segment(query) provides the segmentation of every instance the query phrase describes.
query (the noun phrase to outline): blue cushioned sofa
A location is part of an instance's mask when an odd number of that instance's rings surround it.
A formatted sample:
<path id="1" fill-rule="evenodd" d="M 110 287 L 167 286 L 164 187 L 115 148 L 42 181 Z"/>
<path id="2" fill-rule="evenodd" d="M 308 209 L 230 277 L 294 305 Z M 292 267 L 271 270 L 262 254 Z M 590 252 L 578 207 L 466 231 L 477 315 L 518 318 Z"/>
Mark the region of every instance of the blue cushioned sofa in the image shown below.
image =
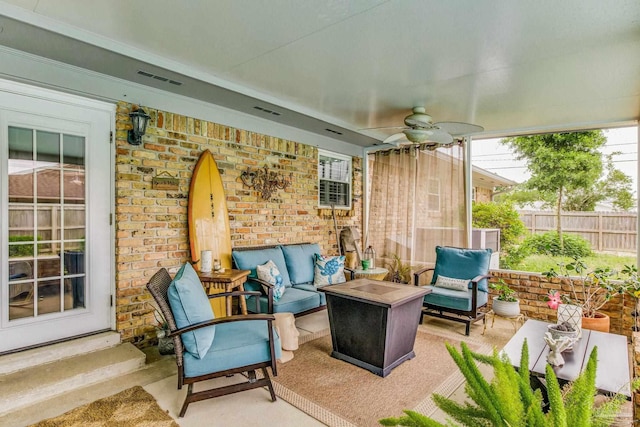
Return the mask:
<path id="1" fill-rule="evenodd" d="M 247 299 L 247 309 L 256 313 L 256 298 L 258 298 L 259 313 L 268 313 L 290 312 L 297 316 L 327 308 L 325 294 L 319 291 L 314 285 L 315 254 L 321 254 L 321 249 L 317 243 L 303 243 L 271 246 L 233 248 L 232 255 L 235 268 L 251 271 L 244 286 L 246 291 L 260 291 L 264 294 L 259 297 L 252 296 Z M 273 285 L 258 279 L 256 271 L 256 266 L 265 264 L 269 260 L 273 261 L 281 274 L 286 289 L 282 297 L 277 301 L 273 301 Z M 344 274 L 350 274 L 346 269 Z M 268 288 L 268 293 L 263 291 Z"/>

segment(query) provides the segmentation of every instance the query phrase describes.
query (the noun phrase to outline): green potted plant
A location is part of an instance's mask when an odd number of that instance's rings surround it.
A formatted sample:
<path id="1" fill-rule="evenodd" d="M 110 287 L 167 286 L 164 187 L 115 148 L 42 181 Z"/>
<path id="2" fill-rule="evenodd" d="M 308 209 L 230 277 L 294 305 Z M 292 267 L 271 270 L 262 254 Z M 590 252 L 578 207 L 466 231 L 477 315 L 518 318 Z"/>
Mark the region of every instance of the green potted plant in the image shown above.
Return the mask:
<path id="1" fill-rule="evenodd" d="M 389 271 L 388 276 L 390 281 L 398 283 L 409 284 L 412 280 L 411 276 L 412 272 L 412 267 L 409 263 L 404 263 L 398 255 L 394 253 L 395 254 L 391 254 L 391 261 L 387 262 L 385 266 Z"/>
<path id="2" fill-rule="evenodd" d="M 520 316 L 520 309 L 519 300 L 516 296 L 516 291 L 510 288 L 503 279 L 498 279 L 498 281 L 494 283 L 490 283 L 490 288 L 497 291 L 498 295 L 493 297 L 492 309 L 495 314 L 500 316 L 510 318 Z"/>
<path id="3" fill-rule="evenodd" d="M 541 273 L 548 279 L 559 278 L 563 284 L 567 284 L 569 288 L 569 293 L 562 293 L 558 291 L 551 291 L 547 297 L 549 307 L 560 310 L 566 308 L 578 307 L 582 314 L 582 328 L 605 332 L 609 332 L 610 321 L 609 316 L 599 311 L 608 301 L 616 295 L 625 293 L 634 286 L 633 271 L 631 266 L 619 272 L 608 267 L 589 270 L 585 262 L 576 257 L 571 263 L 558 263 L 558 270 L 553 268 L 546 272 Z"/>
<path id="4" fill-rule="evenodd" d="M 152 307 L 153 313 L 156 323 L 155 327 L 156 329 L 156 336 L 158 339 L 158 350 L 161 355 L 166 355 L 174 353 L 174 342 L 172 337 L 168 337 L 170 331 L 168 323 L 162 313 L 157 307 L 152 304 L 147 303 Z"/>
<path id="5" fill-rule="evenodd" d="M 595 383 L 598 347 L 594 347 L 585 369 L 573 382 L 561 388 L 552 366 L 547 363 L 545 376 L 548 402 L 545 406 L 541 389 L 534 389 L 530 381 L 528 346 L 526 339 L 522 347 L 520 369 L 516 370 L 508 359 L 503 357 L 495 349 L 492 357 L 472 352 L 465 343 L 461 343 L 461 352 L 447 343 L 447 349 L 467 381 L 465 390 L 470 400 L 460 403 L 439 394 L 434 394 L 433 399 L 437 406 L 454 420 L 465 426 L 497 426 L 501 427 L 520 426 L 607 426 L 613 423 L 621 406 L 627 399 L 623 394 L 617 394 L 601 405 L 595 406 L 596 388 Z M 445 427 L 442 423 L 414 411 L 405 410 L 405 415 L 397 418 L 386 418 L 378 421 L 384 426 Z M 492 366 L 494 371 L 493 379 L 488 383 L 477 365 L 478 362 Z M 634 390 L 638 388 L 638 381 L 634 381 L 630 389 Z M 445 426 L 455 425 L 450 420 Z"/>

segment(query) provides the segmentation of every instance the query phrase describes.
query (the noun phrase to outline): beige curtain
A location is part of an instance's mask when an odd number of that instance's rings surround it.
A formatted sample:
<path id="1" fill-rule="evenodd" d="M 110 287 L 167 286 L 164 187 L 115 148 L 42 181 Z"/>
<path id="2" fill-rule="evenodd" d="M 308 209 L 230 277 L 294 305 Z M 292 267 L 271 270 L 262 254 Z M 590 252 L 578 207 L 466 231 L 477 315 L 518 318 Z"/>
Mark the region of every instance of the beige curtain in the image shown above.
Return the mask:
<path id="1" fill-rule="evenodd" d="M 369 214 L 367 242 L 376 250 L 379 265 L 385 265 L 395 253 L 405 262 L 415 267 L 432 266 L 435 260 L 435 245 L 466 247 L 466 236 L 464 174 L 464 147 L 460 141 L 450 147 L 434 149 L 425 145 L 375 152 L 369 156 Z"/>

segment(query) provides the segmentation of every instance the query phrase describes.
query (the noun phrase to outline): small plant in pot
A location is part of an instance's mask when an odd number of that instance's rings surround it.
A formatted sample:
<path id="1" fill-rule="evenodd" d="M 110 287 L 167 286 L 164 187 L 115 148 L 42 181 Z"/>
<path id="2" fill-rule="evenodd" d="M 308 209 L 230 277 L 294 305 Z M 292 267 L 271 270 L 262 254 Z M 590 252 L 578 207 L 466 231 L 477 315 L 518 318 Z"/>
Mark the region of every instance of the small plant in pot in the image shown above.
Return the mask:
<path id="1" fill-rule="evenodd" d="M 172 337 L 168 337 L 169 332 L 170 332 L 168 323 L 160 310 L 156 306 L 149 304 L 152 307 L 155 320 L 156 320 L 156 336 L 158 339 L 158 352 L 162 355 L 174 354 L 174 342 Z"/>
<path id="2" fill-rule="evenodd" d="M 562 294 L 557 291 L 551 291 L 546 299 L 551 308 L 558 308 L 560 318 L 560 309 L 564 306 L 581 308 L 582 328 L 596 330 L 604 332 L 609 332 L 610 321 L 609 316 L 599 311 L 616 295 L 623 295 L 637 286 L 637 269 L 634 273 L 635 267 L 627 267 L 619 272 L 608 267 L 589 270 L 583 260 L 576 258 L 568 264 L 558 263 L 558 268 L 542 273 L 548 279 L 560 279 L 560 283 L 568 287 L 568 292 Z M 559 306 L 557 302 L 563 302 Z"/>
<path id="3" fill-rule="evenodd" d="M 399 255 L 394 253 L 390 255 L 391 261 L 386 263 L 385 267 L 389 270 L 388 276 L 390 281 L 398 283 L 407 284 L 411 282 L 412 278 L 411 276 L 413 267 L 409 264 L 403 262 Z"/>
<path id="4" fill-rule="evenodd" d="M 490 287 L 498 292 L 498 295 L 493 297 L 492 309 L 495 314 L 504 317 L 516 317 L 520 315 L 520 309 L 519 300 L 516 296 L 516 291 L 512 289 L 505 283 L 503 279 L 498 279 L 497 283 L 491 283 Z"/>
<path id="5" fill-rule="evenodd" d="M 578 340 L 578 336 L 579 332 L 571 323 L 567 322 L 563 322 L 559 324 L 554 324 L 548 325 L 548 330 L 551 334 L 553 338 L 557 340 L 561 337 L 566 337 L 570 338 L 574 342 Z"/>

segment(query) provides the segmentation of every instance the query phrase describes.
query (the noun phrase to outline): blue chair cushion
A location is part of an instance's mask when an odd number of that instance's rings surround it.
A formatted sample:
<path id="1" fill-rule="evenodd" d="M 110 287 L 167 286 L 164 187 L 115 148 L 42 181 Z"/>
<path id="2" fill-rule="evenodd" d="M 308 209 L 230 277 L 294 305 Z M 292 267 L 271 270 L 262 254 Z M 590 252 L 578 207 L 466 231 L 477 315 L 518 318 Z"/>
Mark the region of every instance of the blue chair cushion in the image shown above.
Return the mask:
<path id="1" fill-rule="evenodd" d="M 316 293 L 320 296 L 320 305 L 325 307 L 326 303 L 326 294 L 323 292 L 319 292 L 313 283 L 302 283 L 304 284 L 299 284 L 293 285 L 293 288 Z"/>
<path id="2" fill-rule="evenodd" d="M 184 354 L 184 369 L 186 377 L 194 377 L 263 362 L 271 360 L 268 336 L 268 321 L 258 320 L 225 323 L 217 325 L 216 338 L 208 352 L 200 360 L 189 353 Z M 274 327 L 274 347 L 276 358 L 281 358 L 281 346 L 280 339 Z"/>
<path id="3" fill-rule="evenodd" d="M 244 250 L 232 251 L 232 255 L 237 268 L 244 270 L 250 270 L 249 278 L 257 278 L 256 266 L 262 265 L 271 260 L 275 263 L 282 277 L 285 287 L 290 287 L 291 283 L 283 253 L 280 247 L 269 248 L 250 250 Z"/>
<path id="4" fill-rule="evenodd" d="M 275 313 L 286 312 L 297 313 L 316 308 L 320 306 L 320 292 L 310 292 L 294 287 L 290 287 L 284 294 L 279 301 L 274 301 L 273 306 L 273 312 Z M 268 312 L 268 302 L 267 297 L 261 296 L 259 301 L 260 307 L 260 311 L 264 313 Z M 255 296 L 252 296 L 247 299 L 247 307 L 249 311 L 254 311 L 256 306 Z"/>
<path id="5" fill-rule="evenodd" d="M 480 275 L 486 275 L 489 271 L 492 249 L 470 249 L 447 247 L 436 246 L 436 261 L 435 270 L 432 278 L 431 285 L 434 285 L 439 275 L 459 279 L 466 279 L 470 280 Z M 482 279 L 478 285 L 478 289 L 484 292 L 488 292 L 488 286 L 487 279 Z M 471 288 L 471 282 L 468 287 Z"/>
<path id="6" fill-rule="evenodd" d="M 214 315 L 208 298 L 197 274 L 190 263 L 185 263 L 175 276 L 168 289 L 168 299 L 177 327 L 182 328 L 195 324 L 214 319 Z M 216 332 L 215 325 L 182 334 L 181 338 L 187 352 L 198 358 L 204 357 L 211 346 Z"/>
<path id="7" fill-rule="evenodd" d="M 432 290 L 432 292 L 424 297 L 424 302 L 436 306 L 451 309 L 465 311 L 470 311 L 472 307 L 472 294 L 471 290 L 463 291 L 458 291 L 440 287 L 430 286 L 423 286 L 423 288 Z M 487 304 L 488 298 L 488 294 L 485 292 L 478 292 L 477 308 Z"/>
<path id="8" fill-rule="evenodd" d="M 315 255 L 321 253 L 319 245 L 315 243 L 313 244 L 302 244 L 281 246 L 282 249 L 292 285 L 314 282 L 314 273 Z"/>

